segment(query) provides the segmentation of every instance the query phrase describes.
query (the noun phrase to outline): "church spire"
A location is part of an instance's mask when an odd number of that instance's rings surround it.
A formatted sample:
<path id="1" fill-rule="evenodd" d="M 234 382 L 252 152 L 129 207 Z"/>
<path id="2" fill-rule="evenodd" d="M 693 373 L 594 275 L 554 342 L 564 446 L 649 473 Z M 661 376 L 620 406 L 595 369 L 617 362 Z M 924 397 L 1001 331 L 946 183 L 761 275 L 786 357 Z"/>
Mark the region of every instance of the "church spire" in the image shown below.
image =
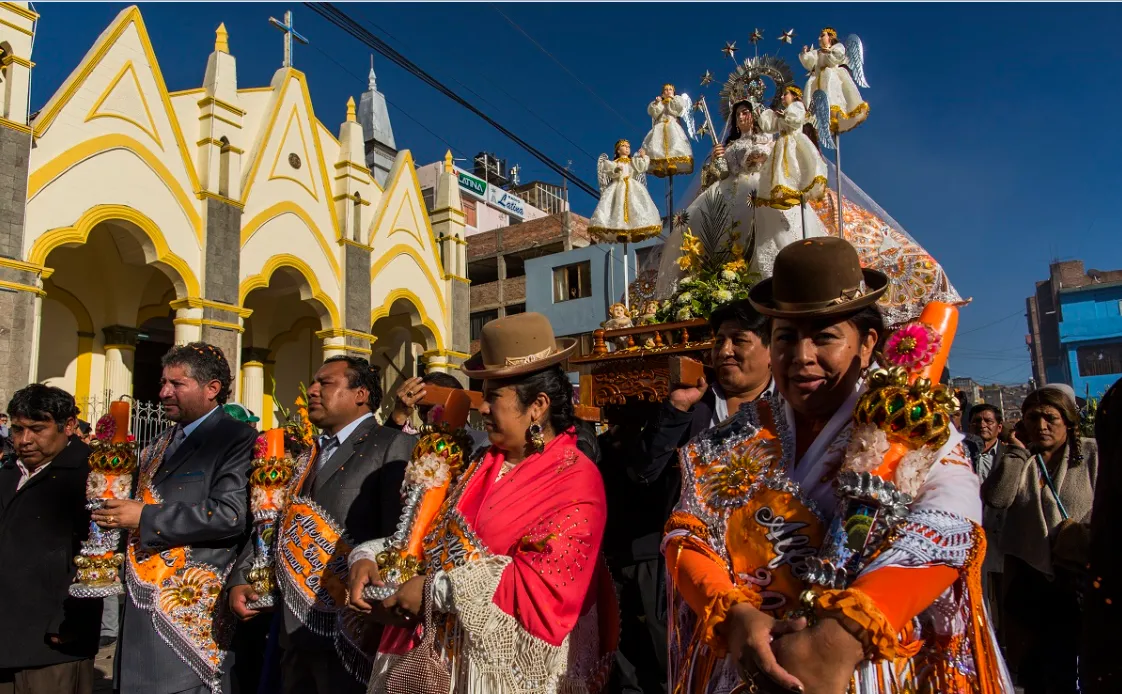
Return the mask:
<path id="1" fill-rule="evenodd" d="M 388 174 L 397 155 L 397 149 L 385 97 L 377 88 L 376 77 L 373 67 L 373 56 L 371 56 L 368 78 L 368 90 L 361 95 L 357 111 L 357 118 L 362 127 L 366 158 L 366 165 L 372 172 L 379 185 L 385 185 Z"/>
<path id="2" fill-rule="evenodd" d="M 368 91 L 377 91 L 376 76 L 374 70 L 374 59 L 372 54 L 370 57 L 370 69 L 368 75 Z"/>
<path id="3" fill-rule="evenodd" d="M 214 51 L 230 54 L 228 40 L 228 32 L 223 22 L 219 26 L 216 30 L 216 33 Z"/>

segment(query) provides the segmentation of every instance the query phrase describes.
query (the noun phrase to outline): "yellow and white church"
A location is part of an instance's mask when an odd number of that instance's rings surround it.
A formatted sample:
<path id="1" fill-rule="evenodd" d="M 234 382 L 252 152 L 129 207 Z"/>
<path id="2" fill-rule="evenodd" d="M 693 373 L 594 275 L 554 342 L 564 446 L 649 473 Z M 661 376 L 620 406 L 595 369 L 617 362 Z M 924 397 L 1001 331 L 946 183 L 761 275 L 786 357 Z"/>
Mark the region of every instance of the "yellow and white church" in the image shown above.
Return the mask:
<path id="1" fill-rule="evenodd" d="M 236 374 L 234 399 L 262 417 L 261 427 L 272 427 L 324 358 L 342 354 L 364 356 L 382 368 L 386 392 L 420 367 L 457 373 L 468 346 L 465 220 L 449 153 L 430 214 L 426 209 L 409 150 L 396 150 L 385 106 L 371 70 L 369 92 L 338 106 L 338 128 L 327 127 L 313 109 L 306 76 L 286 63 L 267 86 L 239 88 L 231 36 L 219 25 L 200 88 L 169 93 L 139 9 L 127 7 L 105 30 L 49 101 L 33 115 L 28 105 L 37 14 L 24 2 L 0 3 L 0 402 L 28 382 L 46 382 L 74 393 L 86 418 L 98 415 L 106 402 L 127 394 L 147 403 L 157 399 L 161 357 L 171 345 L 202 339 L 222 348 Z"/>

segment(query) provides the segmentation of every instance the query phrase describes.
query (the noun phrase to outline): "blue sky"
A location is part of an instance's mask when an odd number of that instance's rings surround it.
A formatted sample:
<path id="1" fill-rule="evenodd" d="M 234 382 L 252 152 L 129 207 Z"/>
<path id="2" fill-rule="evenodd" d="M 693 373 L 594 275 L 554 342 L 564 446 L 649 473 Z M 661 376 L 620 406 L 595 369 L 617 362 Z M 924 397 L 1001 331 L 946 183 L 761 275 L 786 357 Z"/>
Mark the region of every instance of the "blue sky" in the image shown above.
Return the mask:
<path id="1" fill-rule="evenodd" d="M 761 52 L 777 52 L 797 67 L 797 50 L 828 23 L 844 34 L 856 32 L 865 40 L 870 120 L 843 140 L 843 170 L 942 262 L 960 293 L 975 300 L 961 314 L 960 333 L 950 364 L 954 376 L 970 375 L 985 382 L 1023 382 L 1031 374 L 1025 344 L 1024 302 L 1053 259 L 1084 259 L 1088 268 L 1122 268 L 1118 212 L 1110 206 L 1122 178 L 1116 116 L 1122 109 L 1118 28 L 1122 23 L 1122 6 L 1110 4 L 682 4 L 472 3 L 438 4 L 349 3 L 342 6 L 355 19 L 507 127 L 594 184 L 596 156 L 620 137 L 640 141 L 650 126 L 644 108 L 666 80 L 697 97 L 699 76 L 707 69 L 723 79 L 732 65 L 718 50 L 731 39 L 746 53 L 752 28 L 766 30 Z M 197 3 L 140 4 L 169 90 L 199 86 L 218 23 L 226 23 L 241 87 L 267 85 L 282 59 L 281 34 L 267 22 L 290 8 L 311 46 L 296 46 L 296 67 L 307 73 L 317 115 L 333 130 L 343 118 L 346 99 L 364 91 L 370 51 L 301 4 Z M 418 163 L 439 159 L 450 146 L 458 158 L 488 150 L 522 165 L 523 179 L 557 179 L 542 165 L 476 117 L 376 55 L 379 88 L 387 95 L 398 147 L 411 149 Z M 34 56 L 32 109 L 41 108 L 124 4 L 91 3 L 37 3 L 41 16 Z M 574 211 L 591 215 L 593 200 L 575 192 Z M 502 15 L 516 23 L 577 78 L 568 74 Z M 794 46 L 781 45 L 775 37 L 790 27 L 797 33 Z M 707 90 L 715 105 L 717 84 Z"/>

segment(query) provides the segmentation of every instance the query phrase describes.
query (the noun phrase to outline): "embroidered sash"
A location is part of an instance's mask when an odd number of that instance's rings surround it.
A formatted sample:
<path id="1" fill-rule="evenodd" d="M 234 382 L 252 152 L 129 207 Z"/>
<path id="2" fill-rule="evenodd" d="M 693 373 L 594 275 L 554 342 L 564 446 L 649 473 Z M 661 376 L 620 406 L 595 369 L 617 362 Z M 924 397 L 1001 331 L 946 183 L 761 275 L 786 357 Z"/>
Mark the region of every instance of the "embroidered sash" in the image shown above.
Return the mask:
<path id="1" fill-rule="evenodd" d="M 314 466 L 316 456 L 314 452 L 302 459 L 303 465 L 291 482 L 289 501 L 282 514 L 277 527 L 276 572 L 279 588 L 288 611 L 314 634 L 333 639 L 345 669 L 364 683 L 368 680 L 372 662 L 363 647 L 367 637 L 366 620 L 356 613 L 346 609 L 348 586 L 348 558 L 353 546 L 344 529 L 326 511 L 307 496 L 297 495 Z"/>
<path id="2" fill-rule="evenodd" d="M 169 647 L 192 669 L 215 694 L 221 691 L 222 666 L 234 624 L 226 615 L 221 594 L 228 572 L 211 565 L 192 561 L 190 546 L 173 547 L 157 553 L 145 550 L 140 545 L 140 531 L 134 530 L 129 533 L 126 579 L 133 605 L 150 613 L 155 630 Z M 163 461 L 164 453 L 173 436 L 169 431 L 142 453 L 136 498 L 146 504 L 160 504 L 163 500 L 150 482 Z"/>

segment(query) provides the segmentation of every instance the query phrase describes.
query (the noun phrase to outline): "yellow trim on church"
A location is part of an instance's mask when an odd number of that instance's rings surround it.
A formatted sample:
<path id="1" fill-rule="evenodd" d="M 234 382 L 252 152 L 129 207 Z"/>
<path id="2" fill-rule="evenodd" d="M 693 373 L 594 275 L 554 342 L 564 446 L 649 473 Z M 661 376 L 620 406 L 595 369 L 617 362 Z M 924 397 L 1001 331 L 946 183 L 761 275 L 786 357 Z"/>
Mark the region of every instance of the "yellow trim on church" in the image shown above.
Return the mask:
<path id="1" fill-rule="evenodd" d="M 289 267 L 299 272 L 308 283 L 312 296 L 326 311 L 330 318 L 330 327 L 334 328 L 342 325 L 338 308 L 328 295 L 324 293 L 314 273 L 308 264 L 296 256 L 289 254 L 276 254 L 265 262 L 261 273 L 247 277 L 241 283 L 239 289 L 239 304 L 244 307 L 247 296 L 252 290 L 267 287 L 274 272 L 281 267 Z"/>
<path id="2" fill-rule="evenodd" d="M 115 118 L 133 125 L 152 138 L 162 151 L 163 144 L 160 138 L 148 103 L 141 86 L 132 61 L 128 59 L 116 75 L 97 99 L 86 115 L 85 122 L 101 118 Z M 101 107 L 117 87 L 121 80 L 125 78 L 127 73 L 131 76 L 136 90 L 140 97 L 141 103 L 148 122 L 147 126 L 124 114 L 109 112 L 100 112 Z"/>
<path id="3" fill-rule="evenodd" d="M 284 201 L 273 205 L 254 216 L 249 222 L 243 225 L 240 236 L 240 247 L 244 248 L 252 236 L 268 221 L 285 213 L 293 213 L 302 220 L 316 240 L 329 264 L 337 281 L 342 283 L 342 271 L 334 254 L 324 235 L 308 213 L 299 205 L 290 201 Z"/>
<path id="4" fill-rule="evenodd" d="M 381 271 L 389 264 L 397 258 L 403 255 L 408 256 L 414 260 L 432 288 L 443 314 L 448 314 L 444 298 L 444 293 L 439 282 L 431 273 L 424 260 L 415 248 L 406 244 L 397 244 L 381 254 L 377 261 L 372 264 L 370 271 L 370 278 L 372 283 Z M 446 279 L 442 271 L 440 280 Z"/>
<path id="5" fill-rule="evenodd" d="M 417 311 L 421 325 L 431 333 L 438 350 L 445 350 L 442 335 L 442 331 L 437 328 L 437 324 L 431 319 L 425 309 L 424 304 L 414 292 L 404 288 L 400 288 L 392 291 L 387 295 L 382 305 L 372 310 L 370 323 L 372 327 L 379 319 L 389 315 L 393 305 L 398 299 L 407 299 Z"/>

